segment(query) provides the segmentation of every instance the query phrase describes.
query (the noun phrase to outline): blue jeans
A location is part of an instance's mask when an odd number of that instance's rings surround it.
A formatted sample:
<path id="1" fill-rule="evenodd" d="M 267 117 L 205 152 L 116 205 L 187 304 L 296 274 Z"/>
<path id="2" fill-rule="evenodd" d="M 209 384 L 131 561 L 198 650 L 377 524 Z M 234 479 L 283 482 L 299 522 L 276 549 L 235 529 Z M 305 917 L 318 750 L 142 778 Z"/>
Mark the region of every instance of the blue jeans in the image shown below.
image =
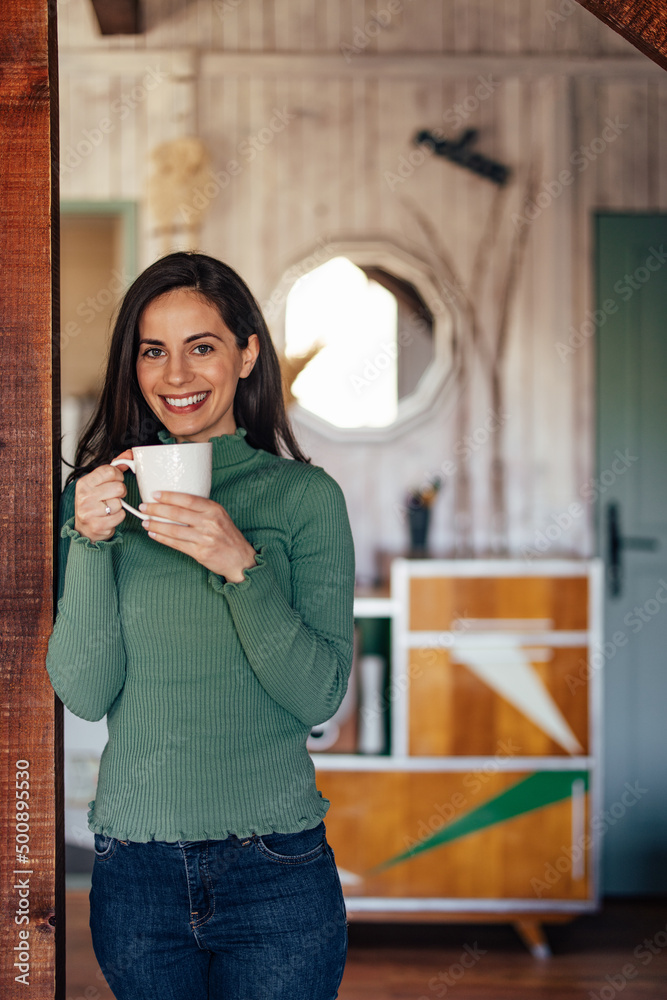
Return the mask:
<path id="1" fill-rule="evenodd" d="M 334 1000 L 342 977 L 347 951 L 346 912 L 333 854 L 326 840 L 323 822 L 316 827 L 293 834 L 272 833 L 240 840 L 233 835 L 224 840 L 136 843 L 96 834 L 90 922 L 95 953 L 103 973 L 117 1000 Z"/>

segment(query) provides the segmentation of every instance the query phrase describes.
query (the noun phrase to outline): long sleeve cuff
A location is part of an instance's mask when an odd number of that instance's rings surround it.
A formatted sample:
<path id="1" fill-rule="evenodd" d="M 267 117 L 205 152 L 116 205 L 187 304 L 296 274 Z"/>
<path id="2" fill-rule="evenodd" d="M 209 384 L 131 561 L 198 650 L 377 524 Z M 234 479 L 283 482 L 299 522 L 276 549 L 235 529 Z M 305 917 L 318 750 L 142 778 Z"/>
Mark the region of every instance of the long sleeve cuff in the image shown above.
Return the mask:
<path id="1" fill-rule="evenodd" d="M 255 580 L 257 570 L 262 567 L 266 568 L 273 579 L 270 569 L 267 565 L 261 549 L 256 549 L 255 553 L 256 565 L 244 570 L 244 579 L 236 583 L 227 581 L 225 577 L 209 571 L 209 581 L 214 590 L 227 596 L 236 589 L 245 590 L 255 581 L 255 586 L 262 586 L 260 573 L 259 582 Z"/>
<path id="2" fill-rule="evenodd" d="M 62 538 L 70 538 L 72 544 L 75 542 L 85 546 L 87 548 L 97 550 L 103 550 L 114 545 L 122 544 L 123 538 L 121 534 L 117 532 L 108 540 L 102 540 L 94 542 L 87 537 L 80 534 L 74 527 L 75 518 L 71 517 L 64 523 L 60 533 Z"/>
<path id="3" fill-rule="evenodd" d="M 54 689 L 66 706 L 76 715 L 92 721 L 103 718 L 122 688 L 125 678 L 125 653 L 119 615 L 117 590 L 114 578 L 112 555 L 113 546 L 123 541 L 120 534 L 107 541 L 94 543 L 74 530 L 71 519 L 62 527 L 71 539 L 63 595 L 59 602 L 57 620 L 49 642 L 46 665 Z"/>

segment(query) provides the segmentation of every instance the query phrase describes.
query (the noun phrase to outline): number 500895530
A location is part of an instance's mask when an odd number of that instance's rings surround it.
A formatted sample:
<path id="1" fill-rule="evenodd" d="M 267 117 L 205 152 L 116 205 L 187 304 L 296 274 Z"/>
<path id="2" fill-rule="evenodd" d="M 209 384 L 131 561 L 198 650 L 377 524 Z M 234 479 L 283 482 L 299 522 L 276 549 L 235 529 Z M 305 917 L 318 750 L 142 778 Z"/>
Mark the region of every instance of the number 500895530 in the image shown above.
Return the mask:
<path id="1" fill-rule="evenodd" d="M 30 785 L 29 762 L 22 759 L 16 761 L 16 820 L 15 833 L 16 846 L 15 850 L 17 855 L 27 855 L 29 851 L 29 801 L 30 795 L 29 791 Z"/>

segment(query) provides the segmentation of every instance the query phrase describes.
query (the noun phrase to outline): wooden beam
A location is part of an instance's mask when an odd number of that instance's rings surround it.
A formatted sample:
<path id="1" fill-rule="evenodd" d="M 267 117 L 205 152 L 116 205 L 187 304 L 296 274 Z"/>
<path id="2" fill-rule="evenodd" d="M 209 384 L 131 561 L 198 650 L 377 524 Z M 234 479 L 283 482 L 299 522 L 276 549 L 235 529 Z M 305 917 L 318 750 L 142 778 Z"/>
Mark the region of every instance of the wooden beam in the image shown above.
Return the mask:
<path id="1" fill-rule="evenodd" d="M 102 35 L 112 35 L 125 34 L 129 35 L 142 33 L 139 0 L 91 0 L 100 28 Z"/>
<path id="2" fill-rule="evenodd" d="M 97 73 L 112 76 L 144 76 L 148 71 L 159 78 L 165 76 L 176 77 L 179 83 L 195 77 L 198 72 L 208 78 L 231 76 L 296 79 L 381 78 L 385 79 L 456 78 L 481 74 L 504 78 L 511 77 L 576 76 L 632 79 L 661 78 L 660 68 L 638 54 L 590 56 L 560 54 L 459 54 L 443 56 L 431 53 L 387 54 L 354 57 L 349 63 L 338 54 L 226 52 L 197 52 L 193 49 L 110 49 L 61 48 L 59 52 L 61 74 L 84 76 Z"/>
<path id="3" fill-rule="evenodd" d="M 29 997 L 38 1000 L 64 996 L 64 861 L 62 815 L 62 706 L 57 705 L 43 662 L 53 621 L 54 518 L 60 479 L 55 445 L 58 353 L 52 335 L 57 326 L 57 188 L 58 137 L 55 3 L 51 0 L 6 0 L 0 6 L 0 196 L 3 232 L 0 242 L 0 381 L 4 398 L 0 448 L 2 479 L 0 569 L 0 783 L 0 856 L 3 864 L 0 897 L 3 948 L 0 963 L 0 994 L 4 1000 Z"/>
<path id="4" fill-rule="evenodd" d="M 348 60 L 335 53 L 243 53 L 206 51 L 201 53 L 201 76 L 249 75 L 282 78 L 390 78 L 394 79 L 453 78 L 483 74 L 503 78 L 520 76 L 539 77 L 546 75 L 574 75 L 619 77 L 624 76 L 645 76 L 659 71 L 639 56 L 616 56 L 594 57 L 547 53 L 506 55 L 465 53 L 455 55 L 426 53 L 364 55 L 352 56 Z M 153 57 L 152 50 L 143 50 L 141 54 L 145 57 L 148 53 Z"/>
<path id="5" fill-rule="evenodd" d="M 664 69 L 667 69 L 667 5 L 664 0 L 577 0 L 581 5 L 610 27 L 629 41 L 637 48 Z"/>

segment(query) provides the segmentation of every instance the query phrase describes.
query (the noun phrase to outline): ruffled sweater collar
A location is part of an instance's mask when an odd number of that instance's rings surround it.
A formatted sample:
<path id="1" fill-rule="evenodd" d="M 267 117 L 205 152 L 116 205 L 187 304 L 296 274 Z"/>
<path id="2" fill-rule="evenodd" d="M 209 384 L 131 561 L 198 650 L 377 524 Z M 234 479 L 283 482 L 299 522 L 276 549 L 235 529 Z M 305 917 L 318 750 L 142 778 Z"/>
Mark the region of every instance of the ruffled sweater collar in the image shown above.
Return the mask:
<path id="1" fill-rule="evenodd" d="M 247 433 L 246 429 L 240 427 L 232 434 L 227 434 L 209 439 L 213 446 L 212 465 L 213 470 L 237 465 L 247 461 L 255 456 L 258 452 L 245 440 Z M 173 444 L 177 443 L 175 438 L 169 435 L 168 430 L 164 429 L 158 432 L 158 437 L 163 444 Z"/>

